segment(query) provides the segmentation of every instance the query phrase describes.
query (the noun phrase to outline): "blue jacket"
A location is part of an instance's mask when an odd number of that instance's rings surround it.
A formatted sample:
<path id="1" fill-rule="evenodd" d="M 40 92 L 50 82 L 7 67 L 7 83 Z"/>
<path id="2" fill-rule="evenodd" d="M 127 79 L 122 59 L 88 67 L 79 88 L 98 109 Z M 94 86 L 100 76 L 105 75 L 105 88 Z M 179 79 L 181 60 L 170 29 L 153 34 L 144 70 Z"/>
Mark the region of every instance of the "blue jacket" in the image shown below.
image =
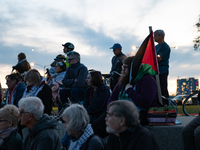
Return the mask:
<path id="1" fill-rule="evenodd" d="M 18 103 L 19 101 L 22 97 L 26 87 L 24 82 L 20 82 L 22 83 L 19 83 L 15 89 L 14 93 L 11 100 L 11 104 L 16 105 L 14 106 L 18 107 Z M 7 93 L 8 95 L 9 90 L 9 88 L 6 93 L 6 104 L 8 104 Z"/>
<path id="2" fill-rule="evenodd" d="M 77 64 L 72 64 L 71 66 L 67 68 L 65 76 L 63 80 L 62 81 L 64 86 L 68 88 L 78 87 L 79 88 L 83 88 L 87 86 L 86 80 L 88 73 L 87 67 L 79 62 L 75 63 Z M 77 79 L 77 80 L 75 83 L 74 80 Z"/>

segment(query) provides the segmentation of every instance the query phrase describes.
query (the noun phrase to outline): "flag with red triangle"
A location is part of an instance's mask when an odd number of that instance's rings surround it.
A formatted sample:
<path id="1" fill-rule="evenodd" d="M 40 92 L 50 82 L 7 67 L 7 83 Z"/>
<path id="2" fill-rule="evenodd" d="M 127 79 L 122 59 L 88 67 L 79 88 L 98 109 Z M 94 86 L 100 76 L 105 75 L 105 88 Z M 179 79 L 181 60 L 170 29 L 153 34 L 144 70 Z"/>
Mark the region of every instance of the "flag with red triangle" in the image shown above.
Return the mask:
<path id="1" fill-rule="evenodd" d="M 154 42 L 153 35 L 153 31 L 151 31 L 151 32 L 146 38 L 143 42 L 136 54 L 132 62 L 130 70 L 130 78 L 129 82 L 132 84 L 134 84 L 146 74 L 153 75 L 159 74 L 157 59 Z"/>

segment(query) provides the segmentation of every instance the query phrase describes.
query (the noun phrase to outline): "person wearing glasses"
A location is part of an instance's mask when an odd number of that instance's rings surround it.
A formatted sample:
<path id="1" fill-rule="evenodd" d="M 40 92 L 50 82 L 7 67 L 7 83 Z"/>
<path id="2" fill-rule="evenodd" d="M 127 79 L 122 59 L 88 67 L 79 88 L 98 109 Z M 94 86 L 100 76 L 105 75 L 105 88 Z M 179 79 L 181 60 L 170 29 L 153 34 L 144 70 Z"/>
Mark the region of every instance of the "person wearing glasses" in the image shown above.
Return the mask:
<path id="1" fill-rule="evenodd" d="M 64 89 L 60 90 L 60 96 L 62 104 L 64 104 L 68 102 L 68 97 L 73 103 L 77 103 L 81 101 L 83 97 L 84 92 L 87 86 L 86 79 L 88 74 L 88 70 L 86 66 L 84 64 L 80 63 L 80 55 L 79 53 L 74 51 L 71 51 L 67 53 L 68 60 L 67 58 L 67 60 L 69 64 L 69 67 L 67 68 L 65 76 L 62 82 L 65 87 Z"/>
<path id="2" fill-rule="evenodd" d="M 107 143 L 107 147 L 105 147 L 109 150 L 158 150 L 158 147 L 156 142 L 153 136 L 150 131 L 139 124 L 139 114 L 137 109 L 133 103 L 129 101 L 125 100 L 120 100 L 122 101 L 117 101 L 113 102 L 108 105 L 108 110 L 106 118 L 105 117 L 106 123 L 106 131 L 110 134 Z"/>
<path id="3" fill-rule="evenodd" d="M 44 114 L 44 106 L 40 98 L 36 97 L 25 97 L 27 98 L 22 98 L 19 102 L 20 117 L 21 121 L 21 125 L 25 125 L 29 128 L 29 132 L 24 139 L 23 150 L 63 150 L 60 138 L 55 128 L 57 124 L 56 120 L 52 117 L 46 114 Z"/>
<path id="4" fill-rule="evenodd" d="M 0 109 L 0 150 L 22 150 L 23 142 L 22 138 L 18 132 L 18 130 L 17 126 L 19 122 L 19 111 L 17 107 L 13 105 L 9 104 Z"/>

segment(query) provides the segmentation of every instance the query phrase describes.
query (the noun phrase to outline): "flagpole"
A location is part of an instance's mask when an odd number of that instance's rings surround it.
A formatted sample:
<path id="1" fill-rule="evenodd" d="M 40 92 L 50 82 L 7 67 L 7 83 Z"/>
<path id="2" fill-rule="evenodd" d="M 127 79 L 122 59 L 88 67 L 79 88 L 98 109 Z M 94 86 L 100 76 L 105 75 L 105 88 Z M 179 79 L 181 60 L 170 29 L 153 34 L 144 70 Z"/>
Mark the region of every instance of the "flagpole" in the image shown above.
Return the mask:
<path id="1" fill-rule="evenodd" d="M 163 106 L 163 102 L 162 97 L 160 84 L 159 75 L 155 75 L 155 77 L 157 85 L 158 95 L 159 101 Z M 152 30 L 152 26 L 149 26 L 149 31 L 151 34 Z"/>

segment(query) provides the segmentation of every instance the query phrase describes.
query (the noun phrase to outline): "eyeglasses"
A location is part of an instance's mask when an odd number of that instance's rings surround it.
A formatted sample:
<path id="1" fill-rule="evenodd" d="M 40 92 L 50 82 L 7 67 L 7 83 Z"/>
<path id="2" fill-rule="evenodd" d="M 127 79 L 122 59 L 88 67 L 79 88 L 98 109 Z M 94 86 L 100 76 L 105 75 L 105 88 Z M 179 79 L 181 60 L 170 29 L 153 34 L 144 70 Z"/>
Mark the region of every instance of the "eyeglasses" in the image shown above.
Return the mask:
<path id="1" fill-rule="evenodd" d="M 20 116 L 25 113 L 29 113 L 31 112 L 26 112 L 19 110 L 20 112 Z"/>
<path id="2" fill-rule="evenodd" d="M 77 59 L 75 58 L 68 58 L 67 61 L 69 62 L 73 60 L 73 59 Z"/>

